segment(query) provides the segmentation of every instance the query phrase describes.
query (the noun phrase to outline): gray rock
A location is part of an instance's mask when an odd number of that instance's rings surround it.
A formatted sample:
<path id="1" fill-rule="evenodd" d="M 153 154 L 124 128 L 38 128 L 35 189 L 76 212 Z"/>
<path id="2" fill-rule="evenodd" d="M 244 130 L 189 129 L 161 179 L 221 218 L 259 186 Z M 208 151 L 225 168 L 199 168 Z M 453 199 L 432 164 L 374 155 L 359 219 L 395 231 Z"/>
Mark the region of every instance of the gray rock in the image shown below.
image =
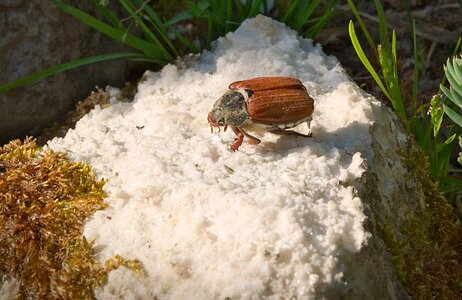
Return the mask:
<path id="1" fill-rule="evenodd" d="M 94 215 L 86 224 L 85 234 L 98 250 L 97 258 L 103 260 L 115 253 L 140 260 L 147 275 L 140 278 L 127 269 L 114 270 L 105 286 L 95 291 L 97 298 L 226 299 L 400 299 L 419 298 L 457 299 L 457 273 L 452 281 L 445 267 L 457 267 L 457 242 L 450 209 L 429 178 L 425 158 L 392 112 L 378 100 L 363 92 L 347 75 L 336 59 L 323 54 L 320 46 L 300 37 L 284 25 L 262 16 L 243 22 L 239 29 L 218 40 L 213 51 L 203 53 L 183 69 L 170 64 L 158 72 L 146 72 L 133 103 L 112 102 L 106 110 L 97 107 L 78 122 L 74 130 L 69 130 L 64 138 L 53 139 L 47 145 L 56 151 L 64 151 L 74 160 L 90 163 L 98 175 L 108 179 L 108 208 Z M 231 151 L 228 144 L 235 138 L 230 131 L 211 134 L 205 118 L 216 99 L 226 91 L 229 83 L 240 79 L 276 75 L 299 77 L 315 100 L 311 138 L 280 137 L 262 133 L 262 143 L 258 145 L 243 144 L 239 151 Z M 1 287 L 0 293 L 12 294 L 17 285 L 7 280 Z"/>
<path id="2" fill-rule="evenodd" d="M 0 84 L 4 84 L 24 77 L 35 72 L 63 63 L 78 59 L 95 55 L 115 52 L 123 50 L 122 46 L 115 41 L 104 36 L 81 23 L 71 16 L 63 12 L 47 1 L 31 1 L 11 0 L 0 2 L 0 26 L 1 30 L 0 47 Z M 115 60 L 86 66 L 59 74 L 29 85 L 4 92 L 0 92 L 0 145 L 14 138 L 21 138 L 27 135 L 38 135 L 45 128 L 50 126 L 54 122 L 63 120 L 67 112 L 73 109 L 75 103 L 85 97 L 97 86 L 104 86 L 108 85 L 121 86 L 129 77 L 130 73 L 136 73 L 136 64 L 121 60 Z M 94 13 L 94 9 L 89 1 L 78 5 L 83 9 Z M 79 1 L 70 1 L 75 3 Z"/>

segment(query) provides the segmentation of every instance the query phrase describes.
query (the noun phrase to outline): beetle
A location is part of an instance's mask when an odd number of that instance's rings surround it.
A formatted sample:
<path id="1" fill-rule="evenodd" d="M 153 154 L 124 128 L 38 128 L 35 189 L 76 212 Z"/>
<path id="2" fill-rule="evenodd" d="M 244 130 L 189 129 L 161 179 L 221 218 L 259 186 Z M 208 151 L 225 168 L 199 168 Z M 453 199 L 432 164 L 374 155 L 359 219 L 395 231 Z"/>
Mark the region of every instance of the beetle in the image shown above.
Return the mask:
<path id="1" fill-rule="evenodd" d="M 229 125 L 237 136 L 231 145 L 231 149 L 236 152 L 243 142 L 244 137 L 248 138 L 250 144 L 259 144 L 261 140 L 249 134 L 246 130 L 257 131 L 268 131 L 272 133 L 284 135 L 296 135 L 306 137 L 311 137 L 310 123 L 312 119 L 311 116 L 314 109 L 314 101 L 308 94 L 305 86 L 298 79 L 289 77 L 258 77 L 256 78 L 234 82 L 229 85 L 229 90 L 221 97 L 216 101 L 208 115 L 207 119 L 213 134 L 213 128 L 217 127 L 220 132 L 220 126 L 224 127 L 224 132 Z M 296 126 L 304 122 L 306 122 L 310 130 L 310 134 L 302 134 L 288 129 Z"/>

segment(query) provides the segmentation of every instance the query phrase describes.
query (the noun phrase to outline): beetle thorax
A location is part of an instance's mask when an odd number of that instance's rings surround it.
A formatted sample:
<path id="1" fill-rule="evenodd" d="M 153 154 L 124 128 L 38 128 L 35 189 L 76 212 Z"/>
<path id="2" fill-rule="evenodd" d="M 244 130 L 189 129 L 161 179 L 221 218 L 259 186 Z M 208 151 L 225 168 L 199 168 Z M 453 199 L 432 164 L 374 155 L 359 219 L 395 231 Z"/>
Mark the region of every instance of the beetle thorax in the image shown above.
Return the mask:
<path id="1" fill-rule="evenodd" d="M 243 90 L 238 90 L 236 91 L 229 91 L 227 92 L 215 102 L 213 108 L 209 114 L 209 121 L 212 120 L 216 124 L 220 126 L 230 125 L 231 126 L 239 126 L 249 119 L 246 105 L 246 101 L 249 97 L 247 91 Z"/>

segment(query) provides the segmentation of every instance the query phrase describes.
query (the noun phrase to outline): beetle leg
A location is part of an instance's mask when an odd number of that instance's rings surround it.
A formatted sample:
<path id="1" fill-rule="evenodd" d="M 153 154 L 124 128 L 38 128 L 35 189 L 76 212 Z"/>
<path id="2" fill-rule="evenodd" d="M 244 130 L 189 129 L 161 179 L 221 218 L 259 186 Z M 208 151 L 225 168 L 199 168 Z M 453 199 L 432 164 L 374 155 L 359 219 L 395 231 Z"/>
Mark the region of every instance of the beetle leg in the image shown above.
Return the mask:
<path id="1" fill-rule="evenodd" d="M 230 146 L 233 151 L 236 151 L 240 147 L 242 143 L 244 138 L 244 134 L 236 127 L 231 126 L 231 127 L 233 131 L 237 136 L 234 141 Z"/>
<path id="2" fill-rule="evenodd" d="M 295 135 L 305 137 L 312 137 L 312 133 L 311 132 L 307 134 L 303 134 L 295 131 L 282 129 L 275 129 L 270 131 L 271 133 L 281 135 Z"/>
<path id="3" fill-rule="evenodd" d="M 241 131 L 243 135 L 249 139 L 249 143 L 253 145 L 256 145 L 260 143 L 261 141 L 261 140 L 249 134 L 240 127 L 239 126 L 240 133 Z"/>
<path id="4" fill-rule="evenodd" d="M 306 122 L 306 123 L 308 127 L 309 131 L 307 135 L 310 137 L 312 136 L 311 125 L 312 118 L 310 117 L 309 117 Z"/>

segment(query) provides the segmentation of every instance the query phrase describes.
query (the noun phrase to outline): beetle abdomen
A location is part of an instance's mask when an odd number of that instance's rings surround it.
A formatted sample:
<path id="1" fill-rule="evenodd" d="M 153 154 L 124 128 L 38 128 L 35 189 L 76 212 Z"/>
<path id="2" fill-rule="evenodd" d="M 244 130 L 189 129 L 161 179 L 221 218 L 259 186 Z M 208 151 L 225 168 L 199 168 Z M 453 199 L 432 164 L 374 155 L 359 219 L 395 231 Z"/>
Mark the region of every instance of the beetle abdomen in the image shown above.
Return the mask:
<path id="1" fill-rule="evenodd" d="M 279 125 L 287 126 L 286 128 L 292 127 L 297 125 L 312 114 L 314 107 L 314 100 L 307 94 L 305 90 L 299 89 L 280 89 L 276 90 L 265 90 L 255 91 L 246 104 L 250 120 L 256 123 L 259 123 L 278 126 Z"/>
<path id="2" fill-rule="evenodd" d="M 272 124 L 274 128 L 281 129 L 289 129 L 299 125 L 305 122 L 311 122 L 312 118 L 313 117 L 309 116 L 305 118 L 295 122 L 291 123 L 290 123 Z"/>

